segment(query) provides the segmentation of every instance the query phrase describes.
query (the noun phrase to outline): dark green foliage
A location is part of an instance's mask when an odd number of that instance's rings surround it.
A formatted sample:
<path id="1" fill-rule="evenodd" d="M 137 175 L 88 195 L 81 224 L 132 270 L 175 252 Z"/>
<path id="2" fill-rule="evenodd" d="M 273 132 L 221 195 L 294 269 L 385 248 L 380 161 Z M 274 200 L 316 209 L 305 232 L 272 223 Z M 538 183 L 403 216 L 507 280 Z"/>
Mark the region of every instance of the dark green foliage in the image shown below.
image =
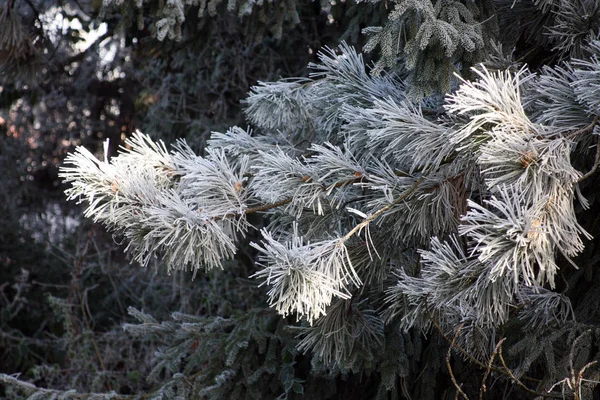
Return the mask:
<path id="1" fill-rule="evenodd" d="M 372 35 L 364 50 L 369 51 L 379 47 L 382 54 L 376 65 L 378 70 L 400 68 L 405 69 L 410 87 L 409 96 L 417 101 L 434 93 L 449 91 L 452 74 L 456 71 L 464 75 L 470 66 L 485 59 L 489 52 L 491 41 L 497 40 L 498 30 L 495 8 L 492 1 L 418 0 L 402 0 L 392 2 L 393 6 L 383 27 L 369 27 L 366 31 Z"/>
<path id="2" fill-rule="evenodd" d="M 103 392 L 111 389 L 123 394 L 148 391 L 151 387 L 144 377 L 152 366 L 149 360 L 156 345 L 151 341 L 136 341 L 122 331 L 121 325 L 127 318 L 127 306 L 149 309 L 156 318 L 166 319 L 174 311 L 225 316 L 253 304 L 249 291 L 238 285 L 237 277 L 249 275 L 245 266 L 228 281 L 198 277 L 194 283 L 180 273 L 172 277 L 126 266 L 123 247 L 113 243 L 113 239 L 79 218 L 79 208 L 65 207 L 57 170 L 67 151 L 80 144 L 96 148 L 105 137 L 111 140 L 110 153 L 116 152 L 123 134 L 141 126 L 171 138 L 187 136 L 200 145 L 211 130 L 240 121 L 239 102 L 255 79 L 276 79 L 282 75 L 302 74 L 311 56 L 307 49 L 320 47 L 336 34 L 319 15 L 319 6 L 303 5 L 297 8 L 304 25 L 291 20 L 280 28 L 287 33 L 281 40 L 274 39 L 268 29 L 277 17 L 271 8 L 261 9 L 242 20 L 226 12 L 218 18 L 191 16 L 183 29 L 184 41 L 159 43 L 149 30 L 127 30 L 127 20 L 94 1 L 59 2 L 36 0 L 29 2 L 13 1 L 0 4 L 0 165 L 3 172 L 0 232 L 0 372 L 11 374 L 18 373 L 42 387 L 72 388 L 82 392 Z M 57 33 L 54 17 L 59 21 L 78 21 L 81 25 L 66 25 Z M 83 37 L 97 30 L 99 37 L 90 39 L 82 48 Z M 13 398 L 0 383 L 0 397 Z M 40 398 L 48 398 L 50 392 L 40 392 Z"/>
<path id="3" fill-rule="evenodd" d="M 254 309 L 237 313 L 230 318 L 214 317 L 196 317 L 177 313 L 172 316 L 172 322 L 159 323 L 153 318 L 132 308 L 128 312 L 142 323 L 125 325 L 125 330 L 144 338 L 156 337 L 167 346 L 158 349 L 154 358 L 154 367 L 146 379 L 152 383 L 160 383 L 162 393 L 172 392 L 183 398 L 191 398 L 197 395 L 209 398 L 246 398 L 250 399 L 273 398 L 303 391 L 302 380 L 295 376 L 293 365 L 296 353 L 294 340 L 285 330 L 285 323 L 273 312 L 263 309 Z M 170 381 L 165 384 L 164 377 L 169 377 Z"/>

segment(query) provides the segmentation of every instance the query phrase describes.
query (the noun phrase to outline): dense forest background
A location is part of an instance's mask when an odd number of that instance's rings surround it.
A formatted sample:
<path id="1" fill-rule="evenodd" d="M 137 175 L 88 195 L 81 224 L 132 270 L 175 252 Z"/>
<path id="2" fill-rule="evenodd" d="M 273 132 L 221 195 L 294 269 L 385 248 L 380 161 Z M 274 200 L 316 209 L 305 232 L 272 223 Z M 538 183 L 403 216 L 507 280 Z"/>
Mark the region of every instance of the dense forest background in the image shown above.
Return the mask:
<path id="1" fill-rule="evenodd" d="M 243 302 L 239 288 L 232 291 L 229 299 L 213 298 L 210 293 L 236 283 L 236 277 L 199 276 L 192 282 L 187 272 L 168 274 L 129 265 L 123 249 L 107 232 L 80 217 L 81 207 L 64 201 L 64 188 L 57 171 L 67 153 L 80 144 L 101 151 L 104 139 L 110 139 L 110 154 L 114 155 L 126 136 L 139 128 L 169 142 L 184 137 L 199 150 L 210 133 L 243 122 L 240 103 L 256 80 L 274 80 L 284 76 L 305 76 L 307 63 L 314 60 L 317 49 L 337 42 L 341 31 L 337 23 L 330 23 L 318 3 L 299 6 L 296 21 L 279 21 L 273 12 L 248 10 L 242 17 L 220 5 L 209 16 L 199 17 L 197 10 L 187 12 L 181 40 L 159 41 L 152 32 L 156 3 L 147 2 L 140 11 L 127 2 L 121 7 L 103 7 L 99 1 L 16 1 L 0 3 L 0 155 L 2 187 L 0 234 L 0 371 L 9 374 L 17 373 L 41 386 L 101 390 L 113 389 L 121 393 L 132 393 L 149 387 L 144 378 L 151 366 L 148 362 L 157 344 L 151 341 L 137 341 L 122 332 L 121 323 L 133 320 L 126 312 L 129 305 L 151 312 L 157 319 L 165 319 L 173 312 L 226 315 Z M 138 19 L 147 20 L 143 27 L 137 24 Z"/>
<path id="2" fill-rule="evenodd" d="M 145 398 L 170 399 L 188 392 L 177 387 L 190 376 L 201 376 L 202 390 L 194 391 L 194 398 L 327 398 L 457 398 L 465 392 L 488 398 L 536 398 L 551 366 L 571 360 L 572 381 L 562 382 L 564 398 L 598 398 L 598 370 L 591 367 L 600 350 L 598 330 L 597 239 L 586 241 L 585 267 L 560 280 L 558 288 L 572 298 L 579 318 L 589 325 L 573 332 L 554 328 L 555 337 L 522 343 L 508 358 L 528 387 L 517 387 L 521 381 L 500 368 L 478 364 L 458 352 L 451 358 L 452 338 L 434 328 L 428 337 L 417 330 L 402 334 L 397 326 L 386 326 L 386 342 L 376 359 L 367 347 L 355 349 L 352 363 L 330 367 L 297 350 L 297 334 L 292 327 L 295 317 L 280 318 L 265 302 L 266 290 L 248 278 L 256 269 L 257 250 L 244 242 L 225 269 L 205 272 L 167 271 L 160 258 L 144 269 L 131 262 L 122 240 L 81 215 L 85 205 L 66 202 L 59 169 L 68 153 L 83 145 L 99 156 L 114 155 L 136 129 L 170 144 L 181 138 L 202 155 L 211 132 L 224 132 L 234 125 L 246 127 L 244 98 L 257 82 L 309 76 L 308 64 L 319 62 L 318 52 L 347 42 L 359 51 L 378 76 L 400 76 L 409 86 L 409 99 L 439 116 L 437 99 L 458 87 L 455 71 L 469 80 L 477 75 L 468 68 L 485 60 L 487 67 L 515 71 L 524 65 L 563 78 L 549 70 L 572 58 L 591 58 L 585 47 L 600 35 L 600 6 L 595 1 L 425 1 L 431 9 L 417 1 L 329 2 L 274 1 L 84 0 L 0 0 L 0 237 L 0 374 L 0 398 Z M 592 208 L 578 210 L 586 228 L 596 237 L 600 228 L 594 186 L 597 176 L 582 186 Z M 598 167 L 589 140 L 581 149 L 583 171 Z M 227 386 L 232 363 L 242 365 L 243 388 Z M 211 334 L 188 342 L 184 324 L 197 324 Z M 428 35 L 419 28 L 434 20 L 455 27 L 456 34 L 435 36 L 448 26 L 434 24 Z M 578 114 L 563 123 L 563 128 L 586 129 L 590 120 L 575 121 Z M 523 347 L 537 344 L 545 348 L 529 358 Z M 571 293 L 568 281 L 586 288 L 582 293 Z M 248 242 L 260 233 L 249 232 Z M 487 392 L 481 388 L 489 375 Z M 256 226 L 267 225 L 257 217 Z M 411 18 L 401 17 L 409 9 Z"/>
<path id="3" fill-rule="evenodd" d="M 240 102 L 256 82 L 306 75 L 308 62 L 317 61 L 316 52 L 325 45 L 335 46 L 344 34 L 360 45 L 359 28 L 362 21 L 353 6 L 310 4 L 221 4 L 211 1 L 202 16 L 197 5 L 185 8 L 185 23 L 177 26 L 179 38 L 156 35 L 157 22 L 173 5 L 162 1 L 137 2 L 26 0 L 0 2 L 0 158 L 2 177 L 0 236 L 0 372 L 17 375 L 42 387 L 131 394 L 150 390 L 154 386 L 144 379 L 154 366 L 149 362 L 160 342 L 146 339 L 138 340 L 122 331 L 122 323 L 135 321 L 126 311 L 131 305 L 164 321 L 174 312 L 227 316 L 248 306 L 249 285 L 240 280 L 247 265 L 233 265 L 229 272 L 200 275 L 192 282 L 190 272 L 165 273 L 160 265 L 145 269 L 130 264 L 121 245 L 108 232 L 81 216 L 82 206 L 66 202 L 58 172 L 66 154 L 80 144 L 102 153 L 102 143 L 110 138 L 109 154 L 113 155 L 136 128 L 168 143 L 183 137 L 199 152 L 212 131 L 222 131 L 244 121 Z M 350 11 L 354 19 L 339 20 Z M 0 394 L 11 397 L 0 384 Z M 378 22 L 378 16 L 368 16 L 370 22 Z"/>

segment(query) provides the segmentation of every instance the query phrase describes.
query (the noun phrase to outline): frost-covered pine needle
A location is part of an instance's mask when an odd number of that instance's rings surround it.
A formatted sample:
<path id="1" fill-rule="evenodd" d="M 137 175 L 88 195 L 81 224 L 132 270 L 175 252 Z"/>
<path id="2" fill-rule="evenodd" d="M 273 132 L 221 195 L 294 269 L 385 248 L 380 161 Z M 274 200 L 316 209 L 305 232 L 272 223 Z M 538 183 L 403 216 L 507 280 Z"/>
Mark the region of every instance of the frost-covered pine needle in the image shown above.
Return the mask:
<path id="1" fill-rule="evenodd" d="M 245 175 L 248 169 L 248 158 L 243 156 L 234 164 L 230 163 L 222 150 L 209 150 L 207 158 L 198 156 L 182 141 L 176 144 L 170 154 L 161 141 L 155 142 L 148 136 L 136 131 L 131 139 L 127 140 L 119 155 L 109 161 L 107 154 L 101 162 L 85 148 L 79 147 L 65 159 L 65 165 L 61 170 L 61 177 L 72 186 L 66 191 L 68 199 L 88 202 L 88 206 L 84 214 L 105 225 L 127 241 L 127 249 L 139 263 L 146 267 L 154 257 L 165 259 L 169 269 L 192 269 L 220 267 L 222 260 L 232 258 L 236 251 L 235 238 L 246 233 L 248 226 L 245 216 L 246 204 Z"/>
<path id="2" fill-rule="evenodd" d="M 349 287 L 351 283 L 357 286 L 361 283 L 353 269 L 350 263 L 345 245 L 337 239 L 323 241 L 315 243 L 306 242 L 298 234 L 296 226 L 292 237 L 287 241 L 283 243 L 277 240 L 266 230 L 262 229 L 263 239 L 262 244 L 251 243 L 260 253 L 258 265 L 263 268 L 252 276 L 263 281 L 262 285 L 269 286 L 269 304 L 284 316 L 293 313 L 297 313 L 297 318 L 305 317 L 310 324 L 326 313 L 326 309 L 331 303 L 334 297 L 345 299 L 350 298 Z"/>

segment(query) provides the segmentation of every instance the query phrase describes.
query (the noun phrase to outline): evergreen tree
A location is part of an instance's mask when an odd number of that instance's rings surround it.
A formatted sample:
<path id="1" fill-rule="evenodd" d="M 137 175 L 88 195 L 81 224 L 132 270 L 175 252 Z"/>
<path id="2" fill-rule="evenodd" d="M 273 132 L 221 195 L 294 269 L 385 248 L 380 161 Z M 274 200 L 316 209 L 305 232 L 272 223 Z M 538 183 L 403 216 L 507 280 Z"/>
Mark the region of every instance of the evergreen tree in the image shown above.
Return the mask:
<path id="1" fill-rule="evenodd" d="M 335 49 L 323 48 L 308 77 L 288 78 L 254 85 L 244 103 L 248 125 L 213 133 L 201 156 L 183 139 L 168 145 L 139 131 L 131 134 L 118 154 L 111 154 L 107 144 L 101 157 L 80 146 L 65 159 L 60 175 L 69 185 L 66 198 L 87 204 L 84 214 L 126 242 L 129 256 L 142 266 L 191 271 L 191 278 L 207 274 L 224 284 L 237 256 L 252 260 L 238 284 L 252 292 L 238 310 L 194 316 L 176 312 L 163 323 L 137 308 L 128 311 L 139 323 L 124 325 L 131 334 L 161 339 L 148 380 L 156 385 L 150 392 L 127 396 L 114 393 L 84 394 L 39 388 L 4 374 L 0 378 L 13 393 L 60 398 L 312 398 L 558 398 L 591 399 L 598 396 L 600 321 L 596 304 L 600 287 L 597 277 L 599 148 L 600 98 L 600 3 L 591 0 L 508 1 L 392 0 L 380 27 L 365 27 L 368 49 L 382 49 L 371 69 L 357 50 L 343 42 Z M 171 28 L 162 38 L 178 39 L 178 25 L 164 22 Z"/>

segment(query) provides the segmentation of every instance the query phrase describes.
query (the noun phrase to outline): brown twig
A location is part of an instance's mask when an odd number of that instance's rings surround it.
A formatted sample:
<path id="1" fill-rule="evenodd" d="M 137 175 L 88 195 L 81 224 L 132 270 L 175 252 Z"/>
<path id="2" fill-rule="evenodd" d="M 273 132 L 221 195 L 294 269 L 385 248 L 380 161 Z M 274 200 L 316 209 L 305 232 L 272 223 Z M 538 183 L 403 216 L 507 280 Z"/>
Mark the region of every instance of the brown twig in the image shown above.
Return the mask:
<path id="1" fill-rule="evenodd" d="M 449 339 L 444 332 L 437 322 L 433 315 L 429 309 L 428 303 L 425 298 L 425 305 L 426 311 L 435 328 L 437 329 L 440 334 L 448 343 L 452 343 L 452 340 Z M 457 350 L 472 362 L 479 366 L 481 368 L 485 369 L 486 365 L 482 363 L 460 346 L 454 343 L 454 348 Z M 499 369 L 497 372 L 501 372 Z M 496 369 L 491 369 L 494 370 Z"/>
<path id="2" fill-rule="evenodd" d="M 272 203 L 265 204 L 258 206 L 246 209 L 243 213 L 245 215 L 251 214 L 253 213 L 266 211 L 289 204 L 293 200 L 293 196 L 285 199 Z M 334 184 L 333 187 L 337 188 L 362 181 L 365 178 L 361 175 L 360 177 L 354 178 Z M 241 215 L 241 213 L 233 212 L 222 216 L 214 218 L 217 221 L 228 218 L 233 218 Z M 313 180 L 310 178 L 302 179 L 302 182 L 309 183 Z M 331 188 L 330 186 L 323 186 L 322 189 L 325 192 Z"/>
<path id="3" fill-rule="evenodd" d="M 423 180 L 422 175 L 413 185 L 400 196 L 391 203 L 383 207 L 367 217 L 362 222 L 358 224 L 351 230 L 342 238 L 342 242 L 346 241 L 356 233 L 363 229 L 364 227 L 394 206 L 404 200 L 414 192 Z"/>
<path id="4" fill-rule="evenodd" d="M 425 308 L 433 324 L 439 332 L 442 337 L 449 343 L 451 344 L 451 347 L 457 350 L 472 362 L 480 367 L 480 368 L 500 373 L 516 381 L 517 379 L 506 365 L 503 358 L 501 348 L 501 343 L 498 349 L 498 356 L 502 364 L 503 368 L 499 368 L 487 365 L 478 360 L 463 348 L 447 337 L 429 310 L 428 302 L 425 299 Z M 564 396 L 558 394 L 537 392 L 529 388 L 519 381 L 520 385 L 519 386 L 531 393 L 541 397 L 564 399 Z M 538 383 L 542 381 L 531 377 L 525 376 L 522 379 Z"/>
<path id="5" fill-rule="evenodd" d="M 574 387 L 575 399 L 576 400 L 581 400 L 581 394 L 580 396 L 581 387 L 581 383 L 583 379 L 583 375 L 586 370 L 597 363 L 597 361 L 593 361 L 588 363 L 578 372 L 576 382 L 575 381 L 576 386 Z"/>
<path id="6" fill-rule="evenodd" d="M 600 139 L 596 139 L 596 149 L 595 160 L 593 166 L 590 171 L 589 171 L 580 178 L 579 178 L 577 182 L 580 182 L 588 178 L 594 174 L 598 168 L 600 164 Z"/>
<path id="7" fill-rule="evenodd" d="M 271 209 L 286 205 L 292 201 L 292 198 L 288 198 L 277 202 L 263 205 L 247 209 L 244 213 L 247 214 L 251 214 L 257 212 L 267 211 Z"/>
<path id="8" fill-rule="evenodd" d="M 588 125 L 580 129 L 571 132 L 565 135 L 564 137 L 568 139 L 571 139 L 579 135 L 588 133 L 592 132 L 595 127 L 600 121 L 599 117 L 595 116 L 591 123 Z"/>
<path id="9" fill-rule="evenodd" d="M 483 378 L 480 390 L 480 395 L 478 399 L 483 400 L 484 393 L 487 391 L 486 382 L 487 378 L 489 375 L 493 367 L 493 363 L 496 356 L 497 355 L 501 345 L 505 342 L 505 338 L 503 338 L 499 340 L 499 341 L 496 345 L 494 351 L 491 356 Z"/>
<path id="10" fill-rule="evenodd" d="M 368 217 L 347 234 L 342 240 L 345 241 L 363 228 L 375 219 L 395 205 L 402 201 L 414 191 L 422 181 L 424 177 L 420 177 L 411 188 L 410 188 L 398 198 L 391 203 L 384 207 L 383 207 Z M 243 213 L 245 215 L 266 211 L 289 204 L 294 199 L 291 197 L 279 201 L 258 206 L 246 209 Z M 336 183 L 332 186 L 337 188 L 359 182 L 365 179 L 362 175 L 359 177 Z M 241 213 L 233 212 L 215 218 L 216 221 L 228 218 L 233 218 L 241 215 Z M 323 191 L 330 190 L 331 186 L 324 186 Z M 310 178 L 304 181 L 306 182 L 310 182 Z"/>
<path id="11" fill-rule="evenodd" d="M 460 331 L 464 324 L 463 322 L 457 329 L 450 345 L 446 357 L 446 365 L 450 375 L 450 377 L 454 385 L 457 390 L 457 398 L 459 393 L 465 400 L 469 400 L 468 396 L 464 392 L 458 384 L 454 375 L 452 369 L 450 362 L 452 349 L 454 348 L 457 339 Z"/>
<path id="12" fill-rule="evenodd" d="M 511 380 L 524 390 L 531 394 L 538 396 L 549 398 L 554 398 L 563 399 L 565 398 L 564 394 L 543 393 L 533 390 L 528 387 L 517 378 L 508 367 L 503 357 L 502 348 L 502 344 L 500 344 L 498 351 L 498 357 L 501 363 L 504 370 L 505 374 L 511 378 Z"/>
<path id="13" fill-rule="evenodd" d="M 236 212 L 232 212 L 221 216 L 214 217 L 214 221 L 219 221 L 224 219 L 233 218 L 243 215 L 246 215 L 258 212 L 268 211 L 268 210 L 283 206 L 291 202 L 293 198 L 288 198 L 277 202 L 265 204 L 258 206 L 246 209 L 243 213 Z"/>
<path id="14" fill-rule="evenodd" d="M 74 259 L 74 267 L 72 275 L 72 286 L 70 289 L 70 296 L 72 300 L 75 293 L 78 299 L 83 319 L 86 327 L 90 334 L 90 338 L 100 367 L 103 372 L 107 370 L 102 357 L 90 323 L 87 314 L 86 308 L 84 302 L 84 296 L 81 291 L 79 279 L 80 279 L 82 273 L 81 269 L 84 261 L 87 255 L 89 244 L 89 239 L 87 239 L 80 254 Z M 107 380 L 106 385 L 108 390 L 113 390 L 110 384 Z"/>
<path id="15" fill-rule="evenodd" d="M 575 350 L 579 341 L 586 335 L 588 335 L 591 333 L 591 329 L 586 329 L 586 330 L 576 337 L 571 346 L 571 347 L 569 355 L 569 366 L 571 373 L 572 376 L 576 375 L 575 374 L 575 369 L 573 363 L 573 361 L 575 357 Z"/>

